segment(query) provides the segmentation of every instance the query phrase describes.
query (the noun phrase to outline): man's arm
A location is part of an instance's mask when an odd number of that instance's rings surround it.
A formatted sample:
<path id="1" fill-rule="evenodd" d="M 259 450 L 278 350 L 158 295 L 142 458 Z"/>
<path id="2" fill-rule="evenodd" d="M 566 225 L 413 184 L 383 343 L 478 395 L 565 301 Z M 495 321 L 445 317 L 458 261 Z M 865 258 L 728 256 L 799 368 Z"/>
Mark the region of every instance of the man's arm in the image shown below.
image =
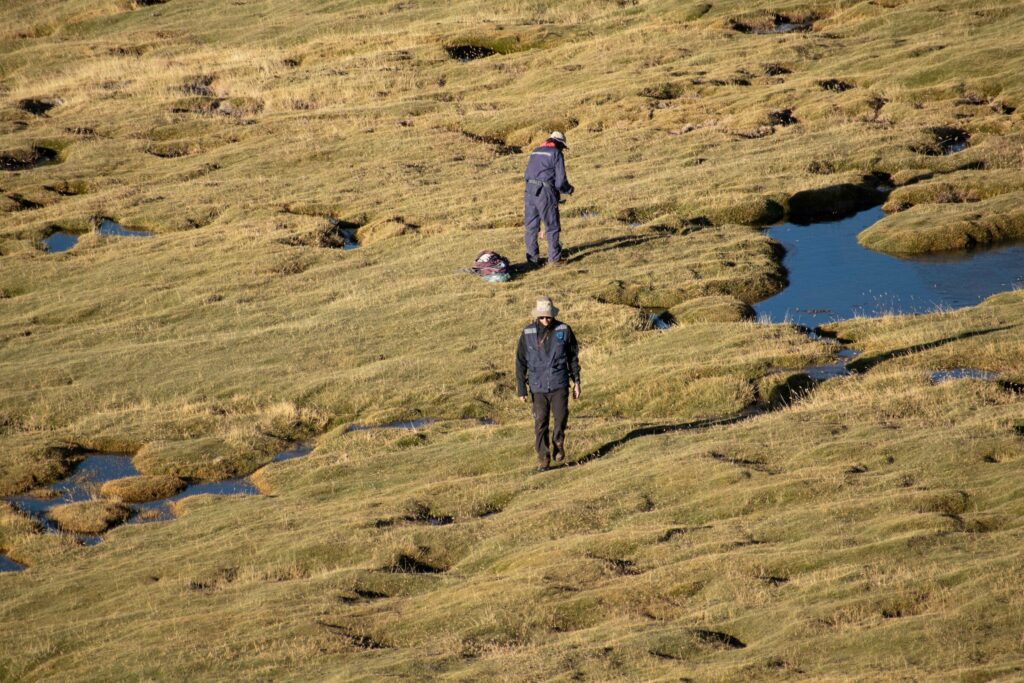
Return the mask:
<path id="1" fill-rule="evenodd" d="M 521 399 L 527 396 L 526 384 L 527 366 L 527 354 L 525 334 L 521 334 L 518 343 L 516 353 L 515 367 L 517 388 L 517 394 Z"/>
<path id="2" fill-rule="evenodd" d="M 555 175 L 554 180 L 554 185 L 558 192 L 571 195 L 574 191 L 573 187 L 568 181 L 565 168 L 563 155 L 560 150 L 556 155 L 555 159 L 554 170 Z"/>
<path id="3" fill-rule="evenodd" d="M 568 347 L 568 366 L 570 378 L 573 385 L 573 396 L 578 399 L 581 393 L 580 366 L 578 355 L 578 343 L 574 333 L 570 330 L 570 335 Z"/>

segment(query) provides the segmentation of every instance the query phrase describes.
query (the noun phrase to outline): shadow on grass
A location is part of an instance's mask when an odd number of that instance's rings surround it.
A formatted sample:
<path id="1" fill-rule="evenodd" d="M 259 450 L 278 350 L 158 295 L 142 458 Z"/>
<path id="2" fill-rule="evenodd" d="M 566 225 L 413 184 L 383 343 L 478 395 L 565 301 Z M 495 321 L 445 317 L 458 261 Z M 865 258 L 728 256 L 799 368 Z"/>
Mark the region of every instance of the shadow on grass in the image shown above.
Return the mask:
<path id="1" fill-rule="evenodd" d="M 868 356 L 864 356 L 849 362 L 846 366 L 850 371 L 860 373 L 868 371 L 883 362 L 936 348 L 955 342 L 1020 327 L 1018 324 L 971 331 L 933 341 Z"/>
<path id="2" fill-rule="evenodd" d="M 637 428 L 627 432 L 624 436 L 604 444 L 573 462 L 564 466 L 574 466 L 583 465 L 607 455 L 616 449 L 635 439 L 648 436 L 660 435 L 675 432 L 696 430 L 719 426 L 734 424 L 766 412 L 762 406 L 754 406 L 734 415 L 717 418 L 711 418 L 676 424 L 669 424 L 649 425 Z"/>
<path id="3" fill-rule="evenodd" d="M 592 255 L 621 248 L 636 246 L 655 240 L 664 239 L 668 235 L 633 235 L 613 237 L 572 247 L 567 247 L 565 251 L 567 258 L 575 262 Z"/>

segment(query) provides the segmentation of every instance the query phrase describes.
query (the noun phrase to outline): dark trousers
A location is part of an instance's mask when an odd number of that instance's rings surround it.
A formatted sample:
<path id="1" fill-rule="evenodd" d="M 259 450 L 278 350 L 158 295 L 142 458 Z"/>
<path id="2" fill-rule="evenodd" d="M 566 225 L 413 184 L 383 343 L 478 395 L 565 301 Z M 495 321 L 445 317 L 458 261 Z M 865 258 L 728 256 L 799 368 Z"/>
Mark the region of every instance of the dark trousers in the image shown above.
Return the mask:
<path id="1" fill-rule="evenodd" d="M 548 262 L 554 262 L 560 260 L 561 256 L 560 233 L 560 222 L 558 197 L 554 190 L 547 187 L 541 187 L 538 195 L 536 185 L 527 185 L 525 196 L 525 208 L 524 219 L 526 258 L 530 263 L 537 263 L 539 259 L 539 250 L 538 239 L 541 221 L 545 226 L 545 233 L 548 250 Z"/>
<path id="2" fill-rule="evenodd" d="M 532 397 L 535 426 L 535 446 L 538 458 L 538 465 L 545 467 L 549 465 L 551 455 L 560 460 L 564 455 L 564 435 L 568 417 L 568 407 L 569 387 L 546 393 L 534 393 Z M 551 448 L 549 451 L 549 418 L 553 423 L 550 435 Z"/>

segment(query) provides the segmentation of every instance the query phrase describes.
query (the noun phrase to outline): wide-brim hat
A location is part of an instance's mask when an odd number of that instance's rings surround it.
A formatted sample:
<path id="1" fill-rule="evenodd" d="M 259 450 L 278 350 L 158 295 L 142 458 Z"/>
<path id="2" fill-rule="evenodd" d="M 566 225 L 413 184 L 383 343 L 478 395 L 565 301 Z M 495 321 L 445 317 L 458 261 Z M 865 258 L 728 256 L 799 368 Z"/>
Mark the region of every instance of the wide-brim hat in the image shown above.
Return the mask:
<path id="1" fill-rule="evenodd" d="M 559 310 L 553 303 L 549 297 L 539 297 L 536 301 L 532 314 L 534 318 L 547 317 L 556 317 L 559 311 Z"/>
<path id="2" fill-rule="evenodd" d="M 566 148 L 568 148 L 565 136 L 562 132 L 558 131 L 554 131 L 549 135 L 548 140 L 555 142 Z"/>

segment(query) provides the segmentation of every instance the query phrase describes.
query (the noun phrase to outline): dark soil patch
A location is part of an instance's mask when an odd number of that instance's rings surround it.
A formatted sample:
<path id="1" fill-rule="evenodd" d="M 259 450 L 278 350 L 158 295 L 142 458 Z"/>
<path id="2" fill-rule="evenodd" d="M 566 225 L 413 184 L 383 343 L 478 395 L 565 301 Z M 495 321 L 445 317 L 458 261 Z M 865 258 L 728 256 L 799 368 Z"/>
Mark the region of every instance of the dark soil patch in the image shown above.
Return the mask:
<path id="1" fill-rule="evenodd" d="M 169 0 L 134 0 L 135 7 L 145 7 L 158 5 L 165 4 Z"/>
<path id="2" fill-rule="evenodd" d="M 793 116 L 791 109 L 784 109 L 782 110 L 773 111 L 768 114 L 768 120 L 771 126 L 787 126 L 795 124 L 799 122 L 797 118 Z"/>
<path id="3" fill-rule="evenodd" d="M 729 464 L 752 469 L 757 471 L 771 474 L 773 471 L 769 469 L 765 463 L 742 458 L 736 458 L 712 451 L 707 454 L 711 459 Z"/>
<path id="4" fill-rule="evenodd" d="M 778 64 L 770 63 L 762 66 L 763 73 L 768 76 L 780 76 L 792 73 L 790 69 Z"/>
<path id="5" fill-rule="evenodd" d="M 403 519 L 410 522 L 430 524 L 436 526 L 448 525 L 454 523 L 454 517 L 449 515 L 436 515 L 432 513 L 429 507 L 421 503 L 417 503 L 411 506 L 410 513 L 404 516 Z"/>
<path id="6" fill-rule="evenodd" d="M 730 19 L 729 23 L 732 29 L 742 33 L 767 35 L 768 34 L 781 34 L 805 32 L 812 30 L 814 22 L 817 18 L 812 16 L 799 21 L 782 14 L 774 14 L 762 21 Z"/>
<path id="7" fill-rule="evenodd" d="M 444 46 L 445 51 L 451 59 L 454 59 L 464 63 L 492 56 L 499 53 L 498 51 L 488 47 L 477 45 L 464 44 L 462 45 L 456 45 Z"/>
<path id="8" fill-rule="evenodd" d="M 760 576 L 758 578 L 772 586 L 780 586 L 785 584 L 789 582 L 789 579 L 785 577 L 775 576 Z"/>
<path id="9" fill-rule="evenodd" d="M 209 97 L 214 97 L 216 94 L 211 87 L 216 79 L 214 75 L 205 74 L 195 76 L 185 81 L 181 88 L 182 92 L 191 95 L 195 95 Z"/>
<path id="10" fill-rule="evenodd" d="M 59 160 L 59 154 L 57 150 L 39 146 L 28 149 L 0 152 L 0 171 L 20 171 L 55 163 Z"/>
<path id="11" fill-rule="evenodd" d="M 372 601 L 391 597 L 389 595 L 376 591 L 360 589 L 357 588 L 352 590 L 355 596 L 342 596 L 340 599 L 342 603 L 351 604 L 363 601 Z"/>
<path id="12" fill-rule="evenodd" d="M 521 147 L 510 145 L 499 138 L 471 133 L 463 130 L 463 135 L 473 141 L 482 143 L 494 146 L 495 152 L 498 156 L 503 156 L 519 154 L 523 151 Z"/>
<path id="13" fill-rule="evenodd" d="M 390 646 L 367 635 L 351 631 L 348 627 L 341 625 L 333 624 L 321 621 L 315 622 L 320 626 L 327 629 L 332 633 L 345 639 L 352 645 L 361 649 L 385 649 L 390 647 Z"/>
<path id="14" fill-rule="evenodd" d="M 850 90 L 856 87 L 856 86 L 848 82 L 837 79 L 827 79 L 825 80 L 819 80 L 817 83 L 820 88 L 827 91 L 840 93 Z"/>
<path id="15" fill-rule="evenodd" d="M 680 97 L 684 91 L 682 85 L 678 83 L 668 82 L 661 83 L 645 87 L 638 92 L 640 96 L 658 100 L 671 100 Z"/>
<path id="16" fill-rule="evenodd" d="M 702 629 L 696 629 L 692 632 L 699 640 L 705 643 L 717 646 L 721 646 L 732 649 L 741 649 L 746 647 L 746 644 L 734 636 L 726 633 Z"/>
<path id="17" fill-rule="evenodd" d="M 392 573 L 400 573 L 439 574 L 448 570 L 444 567 L 438 567 L 421 561 L 416 558 L 401 553 L 392 565 L 384 568 L 384 571 Z"/>
<path id="18" fill-rule="evenodd" d="M 587 555 L 592 559 L 600 561 L 606 565 L 611 571 L 620 576 L 636 576 L 644 573 L 638 569 L 633 561 L 619 558 L 608 558 L 592 555 Z"/>
<path id="19" fill-rule="evenodd" d="M 20 109 L 38 116 L 45 116 L 50 110 L 64 103 L 60 98 L 31 98 L 25 99 L 19 101 L 18 105 Z"/>
<path id="20" fill-rule="evenodd" d="M 658 543 L 664 543 L 670 541 L 677 536 L 684 535 L 695 531 L 704 530 L 712 528 L 710 525 L 702 525 L 704 526 L 692 527 L 674 527 L 667 530 L 658 538 Z"/>
<path id="21" fill-rule="evenodd" d="M 62 196 L 76 196 L 88 193 L 88 187 L 85 181 L 72 181 L 64 180 L 59 183 L 44 186 L 44 189 Z"/>

